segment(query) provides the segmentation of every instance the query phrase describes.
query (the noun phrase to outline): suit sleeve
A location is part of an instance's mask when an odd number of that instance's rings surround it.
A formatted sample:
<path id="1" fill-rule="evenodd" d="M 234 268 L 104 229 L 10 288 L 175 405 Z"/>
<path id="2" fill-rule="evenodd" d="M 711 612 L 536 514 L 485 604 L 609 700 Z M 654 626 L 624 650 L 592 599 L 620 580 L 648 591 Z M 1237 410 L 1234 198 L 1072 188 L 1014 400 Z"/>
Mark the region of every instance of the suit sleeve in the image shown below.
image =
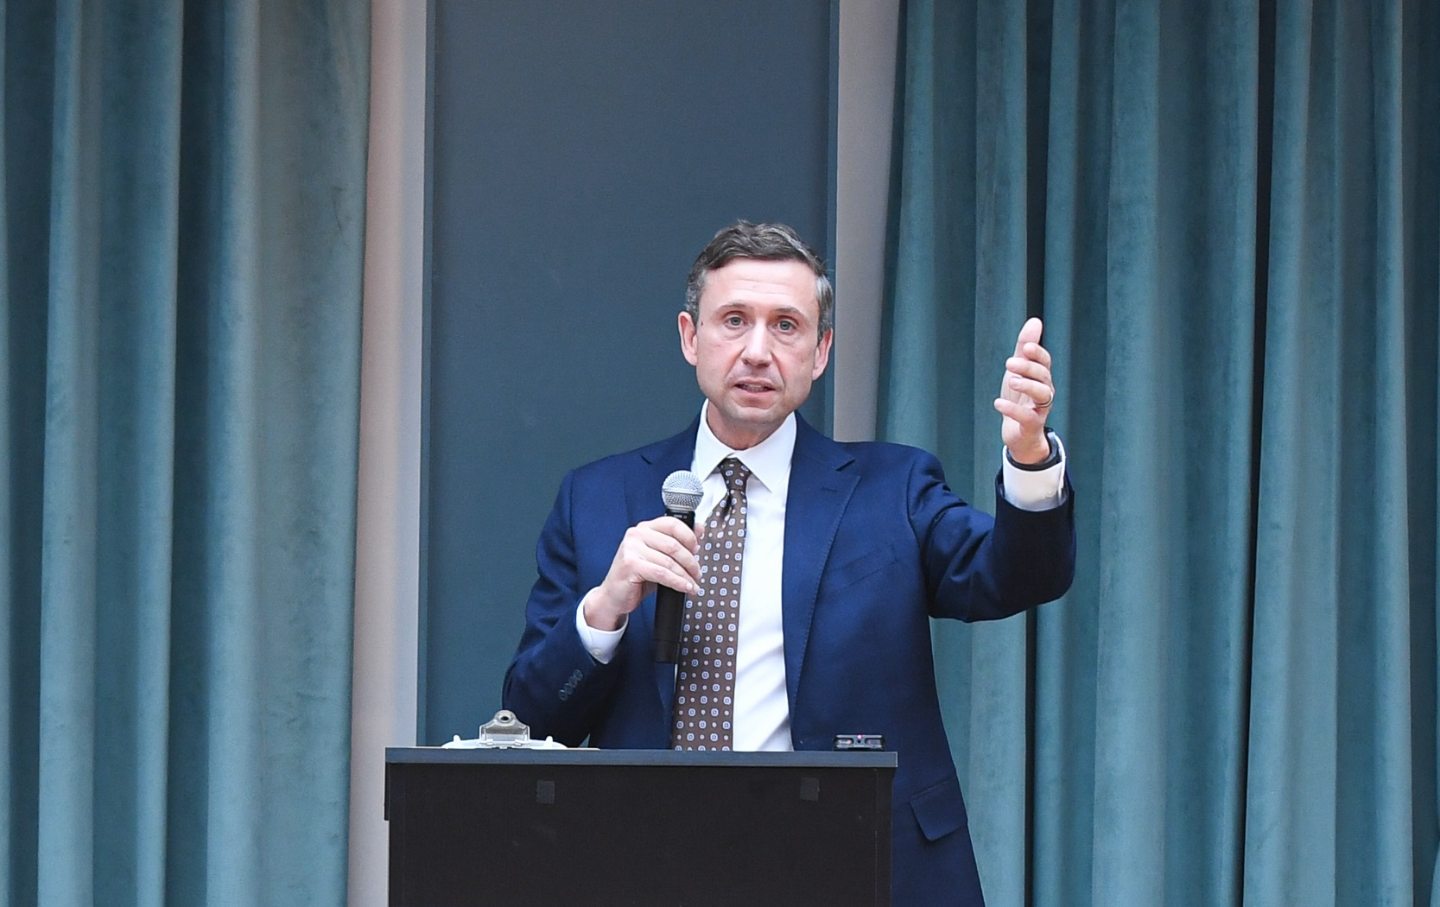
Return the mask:
<path id="1" fill-rule="evenodd" d="M 996 513 L 993 518 L 962 501 L 946 485 L 941 465 L 931 454 L 920 452 L 911 472 L 908 489 L 911 525 L 919 544 L 932 615 L 972 621 L 1004 618 L 1064 595 L 1073 579 L 1075 561 L 1074 494 L 1067 477 L 1063 503 L 1046 511 L 1023 511 L 1006 502 L 997 474 Z"/>
<path id="2" fill-rule="evenodd" d="M 597 662 L 585 648 L 575 626 L 575 611 L 588 588 L 582 588 L 572 509 L 575 477 L 573 472 L 565 478 L 536 547 L 537 576 L 526 607 L 526 625 L 516 653 L 506 674 L 502 697 L 503 705 L 531 728 L 533 736 L 551 736 L 569 746 L 581 745 L 601 716 L 618 672 L 620 653 L 608 664 Z"/>

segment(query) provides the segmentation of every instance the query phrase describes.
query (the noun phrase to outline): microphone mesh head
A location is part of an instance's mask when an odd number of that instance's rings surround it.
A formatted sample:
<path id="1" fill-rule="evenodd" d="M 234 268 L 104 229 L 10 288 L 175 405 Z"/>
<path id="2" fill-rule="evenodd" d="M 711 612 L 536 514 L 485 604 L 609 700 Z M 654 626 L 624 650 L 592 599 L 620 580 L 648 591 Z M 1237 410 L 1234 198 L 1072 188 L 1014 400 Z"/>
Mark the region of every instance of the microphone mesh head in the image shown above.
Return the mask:
<path id="1" fill-rule="evenodd" d="M 688 470 L 679 470 L 670 474 L 665 480 L 662 486 L 662 499 L 667 510 L 676 512 L 693 513 L 698 507 L 703 496 L 703 487 L 701 479 Z"/>

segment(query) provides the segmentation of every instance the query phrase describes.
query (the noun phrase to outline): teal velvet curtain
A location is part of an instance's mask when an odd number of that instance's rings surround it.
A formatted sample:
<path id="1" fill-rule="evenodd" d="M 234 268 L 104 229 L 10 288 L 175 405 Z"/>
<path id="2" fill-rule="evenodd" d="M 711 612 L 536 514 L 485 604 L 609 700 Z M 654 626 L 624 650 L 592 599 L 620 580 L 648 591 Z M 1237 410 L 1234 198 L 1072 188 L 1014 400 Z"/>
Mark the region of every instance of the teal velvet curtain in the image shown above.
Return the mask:
<path id="1" fill-rule="evenodd" d="M 0 898 L 11 904 L 316 904 L 344 902 L 362 238 L 368 91 L 368 4 L 336 0 L 234 0 L 226 2 L 60 0 L 0 7 L 3 161 L 0 173 L 0 288 L 3 292 L 0 445 L 3 668 L 1 672 Z"/>
<path id="2" fill-rule="evenodd" d="M 1359 4 L 1336 0 L 1041 0 L 1012 4 L 914 0 L 905 6 L 880 421 L 882 436 L 935 449 L 960 492 L 988 506 L 1001 448 L 991 401 L 1024 315 L 1043 314 L 1059 392 L 1052 422 L 1065 440 L 1077 493 L 1081 567 L 1066 599 L 996 626 L 937 626 L 949 722 L 987 895 L 993 904 L 1440 904 L 1437 887 L 1437 351 L 1440 269 L 1440 5 L 1419 0 Z"/>

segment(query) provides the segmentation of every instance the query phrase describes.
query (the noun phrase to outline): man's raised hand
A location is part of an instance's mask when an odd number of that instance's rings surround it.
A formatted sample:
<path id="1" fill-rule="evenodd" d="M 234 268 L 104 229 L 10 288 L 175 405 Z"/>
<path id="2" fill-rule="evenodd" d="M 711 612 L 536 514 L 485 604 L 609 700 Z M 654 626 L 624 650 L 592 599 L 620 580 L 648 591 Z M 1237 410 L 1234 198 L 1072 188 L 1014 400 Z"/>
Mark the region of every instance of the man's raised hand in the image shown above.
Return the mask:
<path id="1" fill-rule="evenodd" d="M 1054 401 L 1055 391 L 1051 369 L 1051 356 L 1040 343 L 1043 325 L 1039 318 L 1029 318 L 1018 334 L 1014 354 L 1006 361 L 1000 396 L 994 401 L 994 407 L 1003 416 L 1002 439 L 1015 463 L 1028 465 L 1042 462 L 1050 456 L 1049 444 L 1044 432 L 1046 420 Z"/>

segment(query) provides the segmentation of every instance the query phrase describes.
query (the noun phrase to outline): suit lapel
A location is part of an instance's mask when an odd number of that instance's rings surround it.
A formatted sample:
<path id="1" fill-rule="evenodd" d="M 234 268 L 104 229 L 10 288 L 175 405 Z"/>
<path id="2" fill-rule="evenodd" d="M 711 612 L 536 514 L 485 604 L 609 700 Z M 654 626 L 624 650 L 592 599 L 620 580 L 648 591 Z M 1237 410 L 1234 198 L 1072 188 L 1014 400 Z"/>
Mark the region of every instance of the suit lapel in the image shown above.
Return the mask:
<path id="1" fill-rule="evenodd" d="M 819 583 L 842 517 L 859 480 L 858 470 L 853 467 L 853 458 L 839 445 L 813 430 L 797 414 L 797 434 L 786 506 L 782 576 L 782 612 L 787 693 L 793 723 L 796 706 L 796 696 L 816 607 Z"/>
<path id="2" fill-rule="evenodd" d="M 785 544 L 782 571 L 782 614 L 787 693 L 792 717 L 817 601 L 819 583 L 843 514 L 860 479 L 851 456 L 839 445 L 815 431 L 797 413 L 797 434 L 786 506 Z M 691 468 L 698 420 L 682 433 L 639 451 L 640 467 L 628 473 L 625 493 L 630 525 L 653 518 L 661 513 L 660 489 L 665 478 L 675 470 Z M 655 682 L 664 715 L 668 716 L 674 701 L 674 665 L 655 664 Z M 644 639 L 652 638 L 655 603 L 653 595 L 647 597 L 631 618 L 639 620 Z"/>
<path id="3" fill-rule="evenodd" d="M 640 468 L 629 473 L 626 490 L 629 525 L 657 517 L 664 512 L 660 491 L 664 481 L 673 471 L 691 469 L 698 426 L 698 417 L 687 430 L 671 438 L 639 450 Z M 675 665 L 655 663 L 655 679 L 668 729 L 668 718 L 674 700 Z M 639 619 L 643 639 L 652 639 L 656 599 L 653 594 L 646 597 L 639 608 L 632 615 L 632 620 Z M 642 654 L 648 658 L 652 655 L 648 650 Z"/>

